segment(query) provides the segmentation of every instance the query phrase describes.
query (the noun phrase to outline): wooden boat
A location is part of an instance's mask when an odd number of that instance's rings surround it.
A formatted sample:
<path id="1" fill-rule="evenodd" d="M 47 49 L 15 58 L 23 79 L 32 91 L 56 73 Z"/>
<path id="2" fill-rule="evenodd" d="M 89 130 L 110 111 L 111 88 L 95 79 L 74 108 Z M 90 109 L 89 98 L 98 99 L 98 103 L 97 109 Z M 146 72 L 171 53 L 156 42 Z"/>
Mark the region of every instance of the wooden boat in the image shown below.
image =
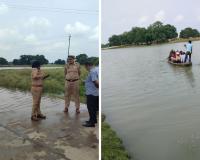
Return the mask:
<path id="1" fill-rule="evenodd" d="M 173 62 L 169 60 L 168 59 L 168 63 L 178 66 L 182 66 L 185 67 L 193 65 L 192 64 L 192 62 L 180 63 Z"/>

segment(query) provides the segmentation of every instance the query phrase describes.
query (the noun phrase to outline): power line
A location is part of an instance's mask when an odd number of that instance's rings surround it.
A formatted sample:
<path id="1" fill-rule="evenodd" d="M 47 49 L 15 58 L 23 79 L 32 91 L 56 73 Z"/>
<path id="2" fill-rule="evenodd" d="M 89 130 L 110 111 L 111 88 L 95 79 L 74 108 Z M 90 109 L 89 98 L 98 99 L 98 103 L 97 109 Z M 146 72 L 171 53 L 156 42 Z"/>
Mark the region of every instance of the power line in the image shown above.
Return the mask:
<path id="1" fill-rule="evenodd" d="M 20 9 L 32 11 L 40 11 L 55 12 L 67 13 L 82 14 L 87 14 L 94 15 L 98 14 L 98 10 L 88 10 L 74 9 L 58 8 L 43 7 L 35 6 L 25 5 L 21 5 L 11 4 L 3 2 L 0 2 L 1 3 L 3 3 L 9 7 L 15 9 Z"/>

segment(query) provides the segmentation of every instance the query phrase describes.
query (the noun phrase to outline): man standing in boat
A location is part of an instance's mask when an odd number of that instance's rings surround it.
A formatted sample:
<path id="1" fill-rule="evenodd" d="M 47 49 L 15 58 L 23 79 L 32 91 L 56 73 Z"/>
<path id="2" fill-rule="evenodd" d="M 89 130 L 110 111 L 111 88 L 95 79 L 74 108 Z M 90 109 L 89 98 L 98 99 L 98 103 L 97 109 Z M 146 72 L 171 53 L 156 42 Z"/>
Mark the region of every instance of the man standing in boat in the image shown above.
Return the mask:
<path id="1" fill-rule="evenodd" d="M 193 48 L 192 43 L 190 39 L 187 44 L 183 45 L 186 47 L 186 51 L 185 60 L 184 62 L 186 62 L 189 55 L 189 62 L 191 62 L 192 46 Z"/>

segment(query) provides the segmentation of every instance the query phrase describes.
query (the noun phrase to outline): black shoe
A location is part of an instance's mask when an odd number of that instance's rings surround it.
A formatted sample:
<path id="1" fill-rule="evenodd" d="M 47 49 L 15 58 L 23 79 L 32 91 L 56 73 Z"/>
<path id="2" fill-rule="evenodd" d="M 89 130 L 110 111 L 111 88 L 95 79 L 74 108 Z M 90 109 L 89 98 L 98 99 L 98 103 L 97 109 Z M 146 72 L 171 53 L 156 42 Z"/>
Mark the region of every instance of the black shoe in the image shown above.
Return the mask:
<path id="1" fill-rule="evenodd" d="M 39 121 L 40 119 L 36 116 L 31 116 L 31 120 L 34 121 Z"/>
<path id="2" fill-rule="evenodd" d="M 89 123 L 87 123 L 82 125 L 85 127 L 95 127 L 95 124 Z"/>
<path id="3" fill-rule="evenodd" d="M 86 123 L 86 124 L 91 122 L 89 120 L 84 122 Z"/>
<path id="4" fill-rule="evenodd" d="M 46 119 L 46 116 L 42 115 L 44 114 L 40 114 L 36 117 L 43 119 Z"/>
<path id="5" fill-rule="evenodd" d="M 86 123 L 91 123 L 89 120 L 87 121 L 84 122 Z M 95 121 L 95 124 L 97 124 L 97 121 Z"/>

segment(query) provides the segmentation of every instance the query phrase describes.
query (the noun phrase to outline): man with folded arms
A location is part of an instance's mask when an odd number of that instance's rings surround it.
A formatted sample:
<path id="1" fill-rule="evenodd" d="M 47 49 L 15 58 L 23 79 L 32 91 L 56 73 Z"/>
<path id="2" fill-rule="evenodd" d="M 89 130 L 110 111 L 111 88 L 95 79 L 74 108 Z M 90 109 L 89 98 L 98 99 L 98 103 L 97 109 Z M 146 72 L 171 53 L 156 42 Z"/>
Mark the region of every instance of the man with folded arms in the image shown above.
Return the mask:
<path id="1" fill-rule="evenodd" d="M 65 68 L 64 72 L 65 76 L 65 107 L 64 112 L 68 113 L 68 109 L 70 105 L 71 96 L 73 95 L 74 97 L 75 105 L 76 109 L 76 113 L 79 114 L 80 112 L 80 104 L 79 87 L 79 81 L 81 72 L 80 71 L 80 65 L 76 62 L 75 61 L 75 56 L 71 55 L 69 55 L 67 60 L 67 64 L 65 64 Z"/>

